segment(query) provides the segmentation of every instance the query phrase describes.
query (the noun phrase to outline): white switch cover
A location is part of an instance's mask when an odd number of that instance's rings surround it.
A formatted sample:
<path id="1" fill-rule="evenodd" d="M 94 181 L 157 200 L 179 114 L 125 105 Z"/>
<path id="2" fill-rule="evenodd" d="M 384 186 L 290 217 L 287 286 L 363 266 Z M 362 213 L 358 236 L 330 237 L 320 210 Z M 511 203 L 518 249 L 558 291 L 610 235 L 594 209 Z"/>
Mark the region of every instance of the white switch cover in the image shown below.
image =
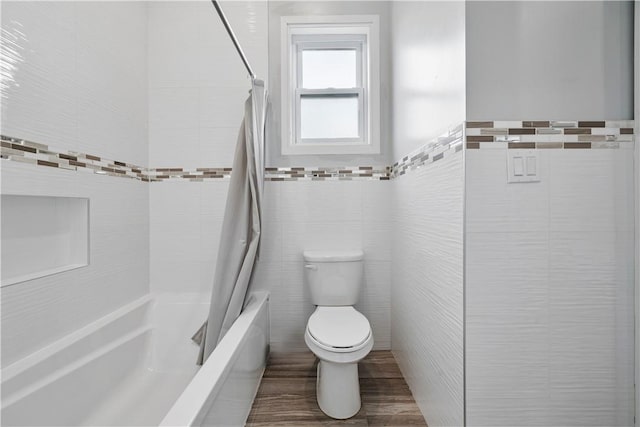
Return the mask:
<path id="1" fill-rule="evenodd" d="M 538 175 L 538 152 L 535 150 L 519 150 L 509 149 L 507 152 L 508 183 L 535 182 L 539 182 L 540 178 Z"/>

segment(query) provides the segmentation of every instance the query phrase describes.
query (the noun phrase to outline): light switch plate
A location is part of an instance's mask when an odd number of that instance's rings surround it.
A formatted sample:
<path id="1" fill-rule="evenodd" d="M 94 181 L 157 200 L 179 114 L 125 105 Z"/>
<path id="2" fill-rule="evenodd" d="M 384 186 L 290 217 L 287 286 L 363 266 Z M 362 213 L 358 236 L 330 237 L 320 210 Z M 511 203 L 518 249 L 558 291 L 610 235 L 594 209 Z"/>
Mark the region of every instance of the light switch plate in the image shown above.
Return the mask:
<path id="1" fill-rule="evenodd" d="M 539 158 L 537 150 L 519 150 L 509 149 L 507 152 L 508 183 L 538 182 L 540 181 L 539 172 Z"/>

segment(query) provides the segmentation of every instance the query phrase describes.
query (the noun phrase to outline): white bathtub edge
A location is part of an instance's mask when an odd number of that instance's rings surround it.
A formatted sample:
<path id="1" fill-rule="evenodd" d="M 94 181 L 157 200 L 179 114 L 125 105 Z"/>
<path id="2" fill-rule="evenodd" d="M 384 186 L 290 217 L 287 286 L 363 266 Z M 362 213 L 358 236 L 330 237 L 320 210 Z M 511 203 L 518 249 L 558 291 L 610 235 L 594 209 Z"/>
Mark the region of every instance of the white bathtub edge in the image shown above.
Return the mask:
<path id="1" fill-rule="evenodd" d="M 128 313 L 152 301 L 152 297 L 149 293 L 127 304 L 126 304 L 102 317 L 46 346 L 1 369 L 2 382 L 8 381 L 17 375 L 45 360 L 63 349 L 92 334 L 101 328 Z"/>
<path id="2" fill-rule="evenodd" d="M 53 372 L 49 375 L 8 397 L 3 396 L 0 408 L 4 409 L 31 394 L 61 378 L 92 362 L 97 358 L 101 357 L 111 352 L 125 344 L 133 340 L 150 331 L 150 327 L 142 327 L 134 330 L 115 341 L 110 343 L 87 355 L 82 357 L 61 369 Z"/>
<path id="3" fill-rule="evenodd" d="M 268 292 L 254 292 L 251 297 L 255 298 L 238 318 L 194 378 L 174 404 L 159 425 L 163 427 L 176 426 L 190 426 L 196 424 L 198 419 L 211 397 L 217 395 L 232 364 L 247 337 L 247 331 L 254 322 L 261 308 L 269 298 Z"/>

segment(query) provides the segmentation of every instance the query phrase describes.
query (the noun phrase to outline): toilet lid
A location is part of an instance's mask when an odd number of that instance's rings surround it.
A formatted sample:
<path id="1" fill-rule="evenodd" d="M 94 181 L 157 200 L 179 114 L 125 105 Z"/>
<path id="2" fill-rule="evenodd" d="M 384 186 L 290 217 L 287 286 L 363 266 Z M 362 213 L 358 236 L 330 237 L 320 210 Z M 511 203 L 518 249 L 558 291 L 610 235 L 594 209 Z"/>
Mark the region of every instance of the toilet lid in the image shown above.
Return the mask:
<path id="1" fill-rule="evenodd" d="M 342 306 L 338 307 L 318 307 L 308 320 L 308 330 L 312 337 L 320 343 L 335 348 L 346 348 L 358 346 L 366 341 L 369 337 L 371 332 L 370 325 L 366 317 L 350 306 Z"/>

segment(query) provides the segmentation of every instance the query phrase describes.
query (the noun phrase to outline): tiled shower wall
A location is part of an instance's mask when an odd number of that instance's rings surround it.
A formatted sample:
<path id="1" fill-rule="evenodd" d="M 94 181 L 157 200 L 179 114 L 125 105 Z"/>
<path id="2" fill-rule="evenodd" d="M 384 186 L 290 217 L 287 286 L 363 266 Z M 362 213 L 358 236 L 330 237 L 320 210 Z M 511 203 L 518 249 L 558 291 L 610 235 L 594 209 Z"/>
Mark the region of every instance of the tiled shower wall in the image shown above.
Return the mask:
<path id="1" fill-rule="evenodd" d="M 149 20 L 148 37 L 149 165 L 155 168 L 231 167 L 238 133 L 250 84 L 245 69 L 210 2 L 182 2 L 153 2 L 148 5 Z M 213 277 L 229 177 L 201 182 L 175 181 L 153 183 L 150 187 L 150 225 L 151 289 L 155 292 L 210 292 Z M 266 2 L 224 2 L 224 10 L 258 75 L 264 75 L 266 68 Z"/>
<path id="2" fill-rule="evenodd" d="M 3 34 L 2 133 L 46 144 L 54 150 L 63 152 L 78 151 L 139 164 L 147 164 L 146 7 L 141 3 L 63 2 L 9 2 L 1 4 Z M 5 366 L 73 331 L 141 295 L 149 291 L 148 226 L 148 184 L 141 181 L 2 160 L 2 193 L 90 198 L 90 266 L 2 288 L 2 362 Z"/>
<path id="3" fill-rule="evenodd" d="M 306 249 L 340 249 L 363 248 L 366 254 L 365 271 L 365 289 L 358 307 L 372 322 L 376 348 L 388 349 L 390 345 L 390 183 L 378 179 L 387 175 L 386 164 L 373 170 L 365 163 L 366 170 L 344 164 L 332 164 L 335 170 L 330 181 L 312 181 L 315 168 L 307 166 L 307 171 L 268 171 L 269 181 L 265 183 L 265 225 L 257 276 L 261 281 L 255 285 L 271 292 L 272 351 L 308 351 L 303 338 L 306 321 L 313 309 L 303 279 L 302 251 Z M 240 60 L 210 4 L 191 2 L 164 2 L 149 4 L 149 163 L 155 168 L 174 168 L 231 167 L 243 106 L 250 84 Z M 150 183 L 151 251 L 151 289 L 155 292 L 208 293 L 212 285 L 229 177 L 200 181 L 172 179 Z M 224 2 L 224 9 L 247 55 L 260 78 L 267 79 L 267 2 Z M 338 172 L 349 169 L 365 176 L 350 181 L 348 174 Z M 303 179 L 286 181 L 281 178 L 307 174 Z M 175 33 L 167 33 L 166 28 L 174 28 Z M 327 173 L 314 173 L 321 179 Z"/>

